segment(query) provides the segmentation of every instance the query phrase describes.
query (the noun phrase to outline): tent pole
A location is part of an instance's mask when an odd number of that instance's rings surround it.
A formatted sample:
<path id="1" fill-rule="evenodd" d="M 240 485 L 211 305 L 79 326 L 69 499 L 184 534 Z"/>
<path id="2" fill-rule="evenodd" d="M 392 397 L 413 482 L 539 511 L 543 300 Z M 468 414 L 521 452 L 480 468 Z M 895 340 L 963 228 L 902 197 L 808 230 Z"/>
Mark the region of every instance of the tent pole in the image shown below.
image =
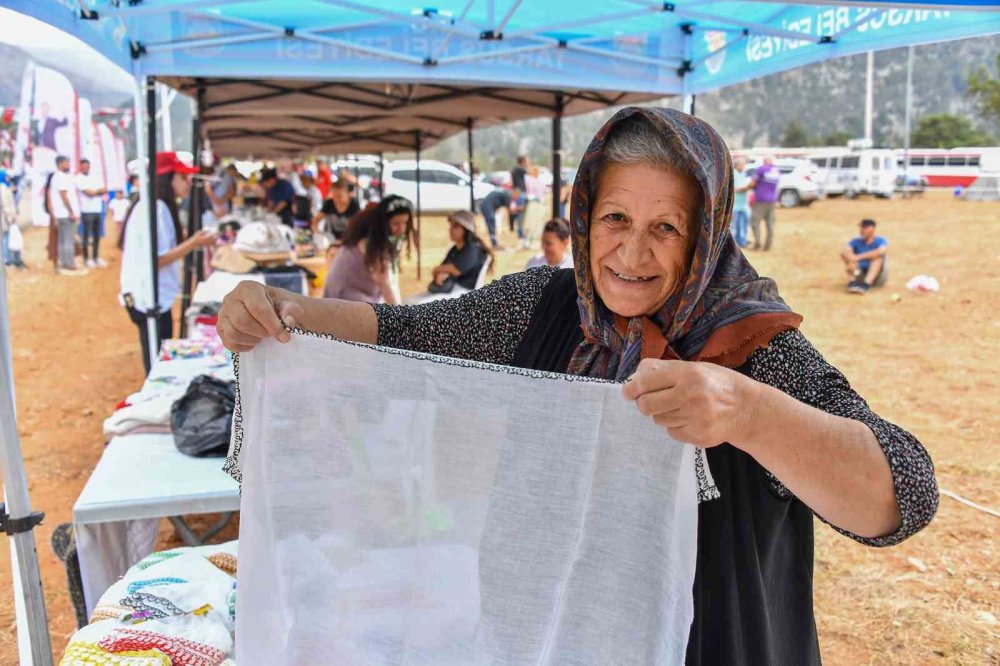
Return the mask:
<path id="1" fill-rule="evenodd" d="M 560 198 L 562 181 L 561 177 L 562 131 L 562 121 L 564 110 L 564 98 L 562 92 L 557 92 L 555 98 L 555 113 L 552 123 L 552 172 L 553 176 L 552 187 L 552 218 L 559 218 L 561 213 Z"/>
<path id="2" fill-rule="evenodd" d="M 170 111 L 173 98 L 171 92 L 165 84 L 161 84 L 160 89 L 161 107 L 160 111 L 164 150 L 169 151 L 174 151 L 172 137 L 172 123 Z"/>
<path id="3" fill-rule="evenodd" d="M 198 79 L 198 86 L 196 94 L 196 109 L 198 121 L 198 145 L 201 149 L 205 140 L 201 129 L 206 106 L 204 100 L 206 91 L 203 79 Z M 199 283 L 205 279 L 204 250 L 200 248 L 195 251 L 194 256 L 198 257 L 198 261 L 195 262 L 195 273 L 196 279 Z M 195 227 L 196 231 L 200 231 L 203 226 L 202 215 L 200 211 L 195 220 Z M 195 164 L 200 167 L 201 163 L 200 150 L 195 153 Z M 199 212 L 202 199 L 199 197 Z"/>
<path id="4" fill-rule="evenodd" d="M 184 257 L 184 278 L 182 294 L 181 319 L 179 329 L 181 339 L 187 336 L 186 311 L 190 304 L 193 284 L 196 280 L 196 266 L 200 266 L 201 260 L 201 251 L 195 251 Z M 188 217 L 186 233 L 188 238 L 192 237 L 200 227 L 202 212 L 201 207 L 204 182 L 200 177 L 194 177 L 189 198 Z M 197 79 L 198 91 L 194 105 L 192 121 L 192 141 L 193 165 L 199 170 L 196 176 L 200 176 L 201 161 L 201 132 L 200 127 L 201 101 L 203 90 L 202 80 Z"/>
<path id="5" fill-rule="evenodd" d="M 421 214 L 421 169 L 420 165 L 421 153 L 421 131 L 416 129 L 415 136 L 416 170 L 416 233 L 417 255 L 417 276 L 418 280 L 422 278 L 422 250 L 421 233 L 422 229 Z"/>
<path id="6" fill-rule="evenodd" d="M 359 205 L 361 204 L 362 200 L 362 194 L 359 181 L 359 157 L 356 153 L 353 157 L 354 157 L 354 167 L 353 172 L 355 183 L 355 196 Z"/>
<path id="7" fill-rule="evenodd" d="M 682 43 L 683 65 L 679 72 L 681 77 L 682 99 L 682 111 L 690 115 L 695 115 L 695 97 L 690 90 L 690 84 L 688 75 L 691 71 L 692 55 L 692 42 L 693 26 L 688 23 L 684 23 L 679 26 L 682 32 Z"/>
<path id="8" fill-rule="evenodd" d="M 473 118 L 469 117 L 467 120 L 467 149 L 469 169 L 469 185 L 470 207 L 470 212 L 476 214 L 475 201 L 474 180 L 473 175 L 474 171 L 473 160 L 474 156 L 473 145 Z"/>
<path id="9" fill-rule="evenodd" d="M 379 155 L 379 201 L 384 197 L 384 154 L 380 152 Z"/>
<path id="10" fill-rule="evenodd" d="M 5 505 L 2 510 L 4 522 L 14 530 L 10 537 L 16 625 L 18 634 L 19 663 L 34 666 L 52 666 L 53 660 L 45 603 L 33 528 L 40 522 L 43 514 L 32 514 L 27 479 L 17 430 L 6 277 L 6 269 L 0 267 L 0 459 Z"/>
<path id="11" fill-rule="evenodd" d="M 912 93 L 913 64 L 914 46 L 910 45 L 907 52 L 907 69 L 905 91 L 904 143 L 904 168 L 903 191 L 905 199 L 909 197 L 910 190 L 908 178 L 909 164 L 909 153 L 911 137 Z"/>
<path id="12" fill-rule="evenodd" d="M 146 207 L 150 247 L 151 277 L 150 284 L 152 300 L 150 309 L 146 312 L 147 332 L 149 339 L 149 359 L 151 368 L 158 355 L 160 339 L 159 325 L 158 248 L 157 200 L 156 195 L 156 149 L 157 145 L 156 124 L 156 95 L 155 77 L 146 77 L 142 84 L 145 92 L 145 104 L 142 117 L 145 121 L 146 129 L 144 146 L 146 150 L 147 162 L 145 189 L 147 198 Z"/>
<path id="13" fill-rule="evenodd" d="M 864 138 L 870 141 L 873 141 L 873 104 L 874 64 L 874 51 L 867 51 L 866 64 L 866 84 L 864 114 Z"/>

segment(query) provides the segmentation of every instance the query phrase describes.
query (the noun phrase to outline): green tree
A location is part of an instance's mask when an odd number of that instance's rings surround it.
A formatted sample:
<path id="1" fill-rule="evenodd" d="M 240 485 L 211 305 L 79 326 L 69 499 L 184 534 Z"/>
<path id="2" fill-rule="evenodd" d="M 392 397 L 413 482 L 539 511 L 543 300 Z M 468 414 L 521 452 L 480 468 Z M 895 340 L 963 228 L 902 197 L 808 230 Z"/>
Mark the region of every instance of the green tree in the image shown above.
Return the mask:
<path id="1" fill-rule="evenodd" d="M 914 147 L 927 148 L 952 148 L 960 146 L 967 146 L 988 145 L 993 143 L 993 137 L 986 133 L 975 128 L 967 118 L 945 113 L 927 115 L 920 118 L 913 134 L 911 143 Z"/>
<path id="2" fill-rule="evenodd" d="M 972 72 L 968 78 L 968 89 L 970 94 L 977 99 L 980 115 L 985 119 L 990 119 L 1000 122 L 1000 79 L 994 79 L 986 67 L 981 67 L 976 71 Z M 1000 74 L 1000 53 L 996 58 L 996 69 Z"/>
<path id="3" fill-rule="evenodd" d="M 791 121 L 785 128 L 780 139 L 780 147 L 802 147 L 812 145 L 813 139 L 805 129 L 796 121 Z"/>
<path id="4" fill-rule="evenodd" d="M 821 144 L 827 146 L 846 146 L 849 141 L 854 138 L 853 134 L 850 132 L 839 130 L 824 135 L 821 140 Z"/>

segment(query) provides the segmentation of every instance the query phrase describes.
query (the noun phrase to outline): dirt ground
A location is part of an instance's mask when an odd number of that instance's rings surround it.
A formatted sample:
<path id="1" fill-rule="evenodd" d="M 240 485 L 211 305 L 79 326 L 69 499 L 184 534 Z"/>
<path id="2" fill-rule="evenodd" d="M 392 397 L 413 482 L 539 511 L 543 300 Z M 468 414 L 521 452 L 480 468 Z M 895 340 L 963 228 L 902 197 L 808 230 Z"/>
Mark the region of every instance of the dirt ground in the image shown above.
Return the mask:
<path id="1" fill-rule="evenodd" d="M 1000 203 L 953 202 L 945 191 L 909 201 L 831 200 L 779 214 L 774 252 L 750 256 L 760 273 L 776 278 L 786 300 L 805 317 L 804 332 L 832 363 L 839 367 L 880 414 L 914 432 L 934 456 L 940 486 L 988 507 L 1000 508 L 1000 409 L 996 358 L 1000 358 Z M 117 255 L 109 251 L 112 266 L 81 277 L 57 277 L 45 266 L 43 231 L 26 232 L 28 271 L 10 273 L 10 308 L 19 427 L 33 505 L 47 514 L 44 525 L 36 530 L 53 646 L 58 657 L 75 627 L 63 569 L 48 543 L 54 526 L 71 520 L 72 505 L 100 456 L 103 444 L 101 423 L 120 399 L 140 386 L 142 374 L 137 332 L 115 299 L 118 287 Z M 827 664 L 1000 664 L 1000 520 L 944 497 L 933 525 L 900 546 L 884 550 L 864 548 L 817 522 L 815 596 L 821 646 Z M 880 233 L 890 239 L 890 285 L 865 297 L 846 295 L 837 253 L 863 216 L 878 219 Z M 414 259 L 407 262 L 402 282 L 404 296 L 424 289 L 431 267 L 446 254 L 446 225 L 440 218 L 424 217 L 424 280 L 416 280 Z M 0 646 L 0 664 L 17 664 L 9 559 L 0 557 Z M 905 291 L 905 280 L 920 273 L 936 276 L 942 287 L 940 294 L 918 295 Z M 503 252 L 496 275 L 520 270 L 533 251 Z M 164 520 L 159 546 L 172 547 L 180 544 Z M 219 538 L 236 538 L 235 525 Z"/>

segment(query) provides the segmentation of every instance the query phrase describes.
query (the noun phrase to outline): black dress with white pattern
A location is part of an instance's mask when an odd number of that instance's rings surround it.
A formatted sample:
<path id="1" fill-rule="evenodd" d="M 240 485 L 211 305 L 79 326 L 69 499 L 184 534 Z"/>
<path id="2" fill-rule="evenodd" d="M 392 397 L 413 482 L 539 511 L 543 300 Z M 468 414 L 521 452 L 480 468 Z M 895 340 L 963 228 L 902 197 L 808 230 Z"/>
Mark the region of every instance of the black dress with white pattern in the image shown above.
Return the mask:
<path id="1" fill-rule="evenodd" d="M 722 497 L 699 504 L 698 560 L 694 589 L 695 612 L 686 661 L 687 665 L 820 664 L 820 657 L 812 604 L 813 544 L 813 513 L 749 455 L 727 443 L 707 450 L 708 465 Z M 376 305 L 378 345 L 499 364 L 564 373 L 574 348 L 582 341 L 573 270 L 543 267 L 507 277 L 460 298 L 415 306 Z M 737 371 L 828 413 L 860 421 L 872 430 L 890 465 L 902 522 L 896 533 L 868 539 L 837 529 L 854 540 L 874 547 L 897 544 L 928 524 L 937 509 L 938 497 L 932 461 L 914 436 L 874 414 L 839 371 L 829 364 L 798 330 L 776 335 L 767 347 L 756 350 Z"/>

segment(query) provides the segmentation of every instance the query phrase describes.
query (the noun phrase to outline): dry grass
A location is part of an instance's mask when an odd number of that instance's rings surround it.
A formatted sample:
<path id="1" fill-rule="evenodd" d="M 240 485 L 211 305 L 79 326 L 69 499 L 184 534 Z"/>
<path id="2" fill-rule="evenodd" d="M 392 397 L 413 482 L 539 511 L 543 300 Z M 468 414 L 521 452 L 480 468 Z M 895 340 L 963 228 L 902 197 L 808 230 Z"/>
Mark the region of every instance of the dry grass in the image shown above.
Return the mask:
<path id="1" fill-rule="evenodd" d="M 822 201 L 809 208 L 780 212 L 775 252 L 750 256 L 760 272 L 776 278 L 787 301 L 805 316 L 804 331 L 829 360 L 843 370 L 877 412 L 914 432 L 928 448 L 936 463 L 940 485 L 991 507 L 1000 507 L 1000 458 L 996 446 L 1000 417 L 996 358 L 1000 358 L 1000 317 L 995 313 L 1000 294 L 1000 203 L 953 203 L 946 193 L 934 193 L 914 201 Z M 101 422 L 121 397 L 138 388 L 142 370 L 136 333 L 115 300 L 117 267 L 81 278 L 58 278 L 41 268 L 11 276 L 11 310 L 20 430 L 33 503 L 48 515 L 37 536 L 54 648 L 59 655 L 74 626 L 62 571 L 47 542 L 53 526 L 71 519 L 71 507 L 101 453 Z M 985 613 L 1000 617 L 1000 521 L 943 497 L 938 517 L 928 529 L 897 548 L 879 551 L 862 547 L 817 524 L 815 595 L 821 645 L 827 664 L 1000 664 L 1000 629 Z M 836 254 L 861 217 L 878 218 L 881 233 L 891 239 L 890 286 L 862 298 L 846 295 Z M 407 263 L 401 280 L 404 295 L 424 290 L 431 268 L 447 250 L 447 227 L 439 217 L 424 219 L 424 279 L 416 280 L 414 261 Z M 17 664 L 12 604 L 0 607 L 0 664 Z M 901 285 L 918 272 L 934 275 L 943 283 L 940 295 L 910 295 Z M 519 270 L 535 250 L 501 253 L 496 276 Z M 26 235 L 28 262 L 41 267 L 45 234 L 34 230 Z M 11 590 L 9 559 L 0 556 L 0 589 Z M 161 532 L 160 547 L 178 545 L 168 527 Z M 926 571 L 909 562 L 918 558 Z"/>

